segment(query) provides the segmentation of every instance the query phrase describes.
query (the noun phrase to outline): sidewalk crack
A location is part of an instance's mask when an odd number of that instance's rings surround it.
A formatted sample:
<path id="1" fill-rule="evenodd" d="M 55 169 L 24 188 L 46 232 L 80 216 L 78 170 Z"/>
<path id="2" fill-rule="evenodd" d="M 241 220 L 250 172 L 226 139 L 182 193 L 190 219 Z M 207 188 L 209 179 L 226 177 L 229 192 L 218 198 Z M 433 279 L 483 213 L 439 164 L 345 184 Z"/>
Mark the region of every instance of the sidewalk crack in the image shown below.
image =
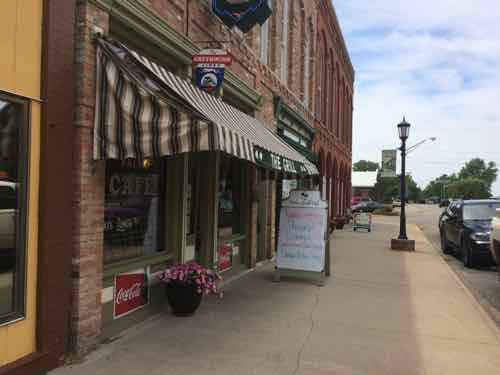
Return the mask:
<path id="1" fill-rule="evenodd" d="M 319 293 L 320 289 L 318 286 L 317 291 L 315 295 L 315 302 L 311 309 L 309 316 L 310 322 L 310 327 L 308 332 L 306 335 L 299 351 L 297 354 L 296 362 L 296 366 L 293 372 L 292 371 L 292 375 L 296 375 L 300 369 L 302 357 L 303 352 L 311 336 L 315 326 L 314 313 L 319 304 L 319 298 L 320 300 Z"/>

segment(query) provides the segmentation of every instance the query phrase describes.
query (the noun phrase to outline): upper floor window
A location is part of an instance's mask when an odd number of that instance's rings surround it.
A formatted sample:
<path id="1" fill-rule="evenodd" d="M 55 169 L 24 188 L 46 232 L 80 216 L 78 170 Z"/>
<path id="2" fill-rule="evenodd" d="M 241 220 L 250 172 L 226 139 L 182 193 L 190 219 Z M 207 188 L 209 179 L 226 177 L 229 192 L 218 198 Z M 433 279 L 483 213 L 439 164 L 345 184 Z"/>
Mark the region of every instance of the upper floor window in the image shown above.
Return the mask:
<path id="1" fill-rule="evenodd" d="M 283 14 L 282 27 L 281 50 L 281 56 L 280 63 L 281 61 L 280 76 L 281 80 L 286 83 L 288 76 L 288 43 L 289 37 L 288 39 L 289 23 L 289 0 L 284 0 L 283 5 Z"/>
<path id="2" fill-rule="evenodd" d="M 310 39 L 308 35 L 306 35 L 304 49 L 304 62 L 303 83 L 304 93 L 303 97 L 304 103 L 307 108 L 309 107 L 309 91 L 310 69 L 310 60 L 311 48 Z"/>
<path id="3" fill-rule="evenodd" d="M 262 63 L 266 64 L 268 63 L 268 59 L 269 31 L 269 19 L 261 26 L 260 35 L 260 59 Z"/>

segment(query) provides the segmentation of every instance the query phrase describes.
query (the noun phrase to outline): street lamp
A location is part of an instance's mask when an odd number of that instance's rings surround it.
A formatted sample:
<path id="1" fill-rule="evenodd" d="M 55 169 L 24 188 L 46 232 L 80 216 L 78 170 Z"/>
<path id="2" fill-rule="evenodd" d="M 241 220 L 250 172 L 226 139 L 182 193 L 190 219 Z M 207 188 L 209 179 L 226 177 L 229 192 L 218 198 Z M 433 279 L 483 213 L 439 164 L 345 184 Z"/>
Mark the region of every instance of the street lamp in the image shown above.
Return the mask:
<path id="1" fill-rule="evenodd" d="M 403 121 L 397 126 L 398 128 L 399 137 L 402 143 L 400 150 L 401 150 L 401 157 L 402 163 L 400 181 L 401 206 L 400 221 L 400 231 L 398 239 L 401 240 L 407 240 L 406 229 L 406 218 L 405 214 L 406 194 L 406 173 L 405 169 L 406 155 L 406 140 L 408 139 L 410 131 L 410 124 L 403 117 Z"/>

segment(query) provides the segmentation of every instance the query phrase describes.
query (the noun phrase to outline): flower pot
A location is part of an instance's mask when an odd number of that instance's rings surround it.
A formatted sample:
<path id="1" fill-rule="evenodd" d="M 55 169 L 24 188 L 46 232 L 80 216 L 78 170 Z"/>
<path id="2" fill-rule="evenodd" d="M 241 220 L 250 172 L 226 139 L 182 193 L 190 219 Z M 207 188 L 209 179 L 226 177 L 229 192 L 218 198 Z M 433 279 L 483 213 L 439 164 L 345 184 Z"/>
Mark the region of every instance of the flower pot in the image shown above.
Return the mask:
<path id="1" fill-rule="evenodd" d="M 197 292 L 197 286 L 194 284 L 190 284 L 174 282 L 165 283 L 167 299 L 175 316 L 190 316 L 196 311 L 200 304 L 203 296 Z"/>

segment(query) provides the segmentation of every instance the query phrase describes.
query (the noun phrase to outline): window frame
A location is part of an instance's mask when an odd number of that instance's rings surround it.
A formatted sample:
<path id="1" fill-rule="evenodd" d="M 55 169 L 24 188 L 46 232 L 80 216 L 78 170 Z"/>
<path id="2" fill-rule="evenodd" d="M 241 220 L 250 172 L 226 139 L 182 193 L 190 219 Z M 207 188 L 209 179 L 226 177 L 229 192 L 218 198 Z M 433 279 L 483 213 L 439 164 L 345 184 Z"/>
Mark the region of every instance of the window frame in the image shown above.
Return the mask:
<path id="1" fill-rule="evenodd" d="M 268 65 L 269 57 L 269 28 L 270 24 L 269 23 L 271 19 L 272 18 L 268 18 L 261 26 L 260 33 L 260 57 L 259 55 L 260 60 L 263 64 Z"/>
<path id="2" fill-rule="evenodd" d="M 280 78 L 282 82 L 285 86 L 288 86 L 288 78 L 289 74 L 288 70 L 289 58 L 289 29 L 290 7 L 290 0 L 284 0 L 283 5 L 283 11 L 282 18 L 283 16 L 282 29 L 281 47 L 280 58 Z"/>
<path id="3" fill-rule="evenodd" d="M 30 150 L 29 146 L 30 142 L 31 126 L 31 101 L 27 98 L 0 90 L 0 100 L 16 104 L 21 106 L 22 110 L 19 120 L 23 122 L 18 129 L 18 138 L 17 142 L 18 150 L 18 160 L 17 171 L 18 175 L 16 183 L 17 193 L 16 226 L 15 239 L 16 253 L 14 268 L 16 271 L 13 280 L 13 294 L 12 311 L 6 314 L 0 316 L 0 326 L 11 324 L 17 321 L 25 319 L 26 315 L 26 304 L 27 296 L 26 283 L 27 272 L 26 268 L 27 264 L 27 222 L 29 205 L 28 204 L 28 196 L 30 175 L 29 172 Z"/>
<path id="4" fill-rule="evenodd" d="M 163 229 L 167 226 L 167 219 L 166 215 L 167 205 L 167 179 L 166 174 L 167 162 L 165 158 L 160 158 L 156 160 L 158 170 L 152 173 L 158 175 L 158 200 L 157 231 L 156 235 L 157 247 L 153 254 L 147 254 L 143 253 L 139 255 L 114 259 L 110 260 L 106 259 L 107 246 L 103 237 L 103 257 L 102 261 L 104 269 L 109 269 L 127 263 L 153 256 L 171 255 L 172 253 L 167 244 L 167 240 L 169 233 Z M 121 166 L 116 168 L 126 174 L 135 174 L 148 173 L 145 169 L 140 172 L 141 168 L 129 168 Z M 106 161 L 105 172 L 106 178 L 105 185 L 107 184 L 108 168 L 112 168 L 111 163 L 122 163 L 122 160 L 111 159 Z M 105 186 L 104 196 L 104 207 L 106 207 L 108 198 Z M 131 163 L 138 162 L 134 159 L 131 159 Z M 103 214 L 103 226 L 105 218 Z M 135 171 L 131 170 L 138 169 Z M 125 170 L 130 169 L 130 171 Z"/>

